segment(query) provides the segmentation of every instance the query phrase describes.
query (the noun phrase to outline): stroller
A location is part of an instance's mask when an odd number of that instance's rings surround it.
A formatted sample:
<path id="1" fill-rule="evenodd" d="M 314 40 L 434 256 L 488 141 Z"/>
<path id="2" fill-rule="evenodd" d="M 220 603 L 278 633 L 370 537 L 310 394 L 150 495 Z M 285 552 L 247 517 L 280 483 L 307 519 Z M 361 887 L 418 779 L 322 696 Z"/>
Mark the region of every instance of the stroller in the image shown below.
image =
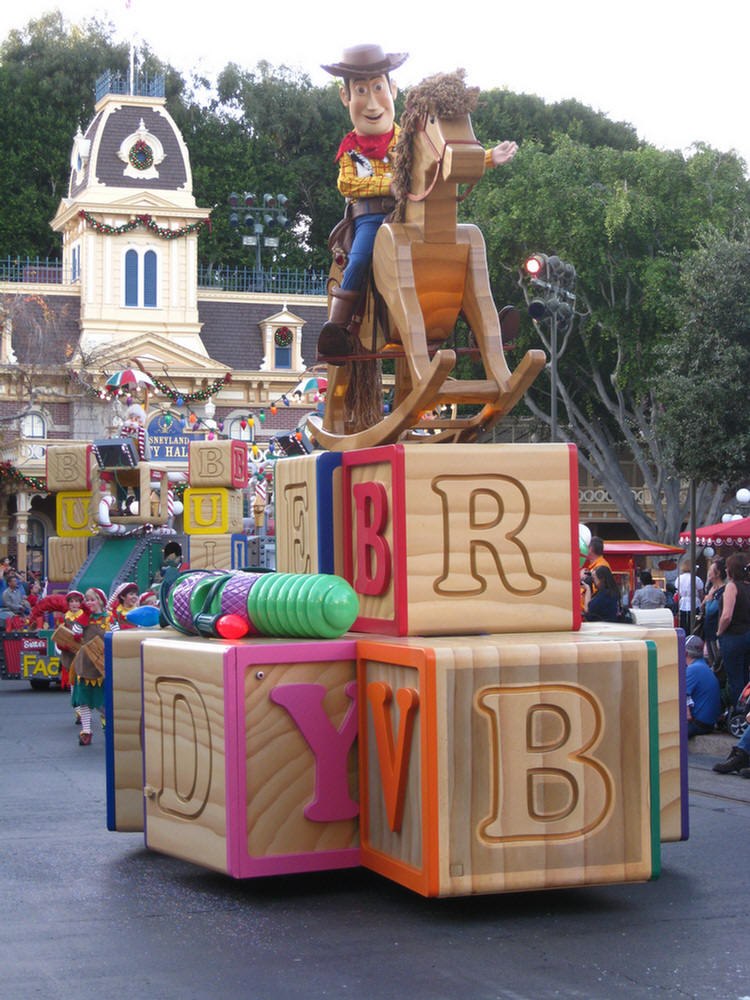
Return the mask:
<path id="1" fill-rule="evenodd" d="M 743 689 L 739 698 L 735 706 L 728 708 L 725 716 L 727 730 L 734 738 L 740 738 L 748 727 L 746 716 L 750 710 L 750 682 Z"/>

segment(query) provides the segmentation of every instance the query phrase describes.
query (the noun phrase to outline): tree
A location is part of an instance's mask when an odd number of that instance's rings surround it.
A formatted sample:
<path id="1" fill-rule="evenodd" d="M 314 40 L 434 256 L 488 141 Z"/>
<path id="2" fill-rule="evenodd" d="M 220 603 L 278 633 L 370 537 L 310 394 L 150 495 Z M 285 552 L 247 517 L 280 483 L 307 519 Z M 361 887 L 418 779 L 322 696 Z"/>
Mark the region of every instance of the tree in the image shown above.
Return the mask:
<path id="1" fill-rule="evenodd" d="M 662 362 L 653 383 L 658 401 L 656 427 L 665 442 L 665 451 L 673 467 L 684 476 L 703 482 L 723 483 L 735 486 L 747 479 L 750 460 L 750 398 L 747 391 L 747 373 L 750 368 L 750 229 L 746 226 L 735 235 L 724 234 L 712 226 L 700 232 L 698 250 L 682 261 L 678 314 L 679 325 L 673 337 L 663 345 Z"/>
<path id="2" fill-rule="evenodd" d="M 652 380 L 664 346 L 675 334 L 681 260 L 693 253 L 695 232 L 707 221 L 725 230 L 733 219 L 748 219 L 749 190 L 738 158 L 701 147 L 688 161 L 678 152 L 662 152 L 646 145 L 636 150 L 584 146 L 566 136 L 558 136 L 550 153 L 537 142 L 524 145 L 509 170 L 497 170 L 476 189 L 470 211 L 485 233 L 497 301 L 518 301 L 519 265 L 532 251 L 554 252 L 575 265 L 578 275 L 578 317 L 558 351 L 560 422 L 565 436 L 578 445 L 581 463 L 606 487 L 617 506 L 641 536 L 675 542 L 686 514 L 686 503 L 655 426 L 658 400 Z M 632 456 L 655 509 L 653 517 L 648 516 L 633 491 L 622 462 L 626 450 Z M 549 424 L 549 378 L 540 378 L 527 397 L 528 408 L 540 421 Z M 710 516 L 720 502 L 720 488 L 702 483 L 698 496 L 699 516 Z M 522 351 L 542 341 L 549 353 L 544 328 L 524 324 L 517 344 Z"/>

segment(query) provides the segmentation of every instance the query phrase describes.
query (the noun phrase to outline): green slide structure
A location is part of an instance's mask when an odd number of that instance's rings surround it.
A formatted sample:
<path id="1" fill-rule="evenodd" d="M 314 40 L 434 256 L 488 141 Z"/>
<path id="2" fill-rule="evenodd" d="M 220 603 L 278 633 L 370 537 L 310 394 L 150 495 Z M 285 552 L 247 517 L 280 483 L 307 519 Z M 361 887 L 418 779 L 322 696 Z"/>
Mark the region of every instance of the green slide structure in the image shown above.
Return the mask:
<path id="1" fill-rule="evenodd" d="M 161 548 L 159 540 L 153 536 L 123 537 L 104 537 L 100 546 L 92 551 L 71 585 L 71 589 L 76 589 L 82 592 L 91 587 L 98 587 L 108 595 L 113 584 L 127 566 L 128 572 L 126 578 L 135 580 L 141 590 L 145 590 L 150 582 L 150 549 L 155 547 L 157 564 Z"/>

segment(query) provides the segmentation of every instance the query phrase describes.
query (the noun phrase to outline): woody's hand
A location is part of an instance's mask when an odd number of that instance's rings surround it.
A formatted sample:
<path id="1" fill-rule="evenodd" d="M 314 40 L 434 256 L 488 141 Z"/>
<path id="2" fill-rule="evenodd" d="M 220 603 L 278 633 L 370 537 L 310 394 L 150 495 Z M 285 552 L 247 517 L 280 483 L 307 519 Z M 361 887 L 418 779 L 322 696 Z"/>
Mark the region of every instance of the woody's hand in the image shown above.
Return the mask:
<path id="1" fill-rule="evenodd" d="M 514 141 L 505 141 L 491 149 L 491 160 L 494 167 L 510 161 L 515 155 L 518 149 L 518 144 Z"/>

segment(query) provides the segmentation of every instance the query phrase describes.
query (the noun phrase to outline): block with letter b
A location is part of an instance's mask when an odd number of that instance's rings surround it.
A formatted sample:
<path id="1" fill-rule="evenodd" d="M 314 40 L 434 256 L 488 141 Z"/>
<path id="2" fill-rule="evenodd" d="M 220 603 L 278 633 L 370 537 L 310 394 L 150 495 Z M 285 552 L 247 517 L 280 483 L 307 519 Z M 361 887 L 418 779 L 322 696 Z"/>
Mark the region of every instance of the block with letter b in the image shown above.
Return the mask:
<path id="1" fill-rule="evenodd" d="M 241 489 L 248 484 L 248 455 L 246 442 L 237 440 L 191 441 L 189 448 L 189 468 L 188 481 L 192 487 L 208 486 Z"/>
<path id="2" fill-rule="evenodd" d="M 362 640 L 358 645 L 361 841 L 362 864 L 428 897 L 648 880 L 658 875 L 660 863 L 659 794 L 657 758 L 655 653 L 649 641 L 625 641 L 534 643 L 534 636 L 516 635 L 410 641 Z"/>
<path id="3" fill-rule="evenodd" d="M 352 630 L 401 635 L 444 635 L 576 629 L 580 626 L 580 590 L 578 576 L 578 510 L 576 449 L 569 445 L 418 445 L 395 445 L 344 453 L 342 466 L 344 574 L 360 598 L 361 613 Z"/>
<path id="4" fill-rule="evenodd" d="M 87 491 L 92 489 L 91 464 L 92 466 L 91 445 L 85 444 L 63 444 L 59 445 L 49 445 L 46 450 L 46 481 L 49 492 L 72 491 Z"/>

